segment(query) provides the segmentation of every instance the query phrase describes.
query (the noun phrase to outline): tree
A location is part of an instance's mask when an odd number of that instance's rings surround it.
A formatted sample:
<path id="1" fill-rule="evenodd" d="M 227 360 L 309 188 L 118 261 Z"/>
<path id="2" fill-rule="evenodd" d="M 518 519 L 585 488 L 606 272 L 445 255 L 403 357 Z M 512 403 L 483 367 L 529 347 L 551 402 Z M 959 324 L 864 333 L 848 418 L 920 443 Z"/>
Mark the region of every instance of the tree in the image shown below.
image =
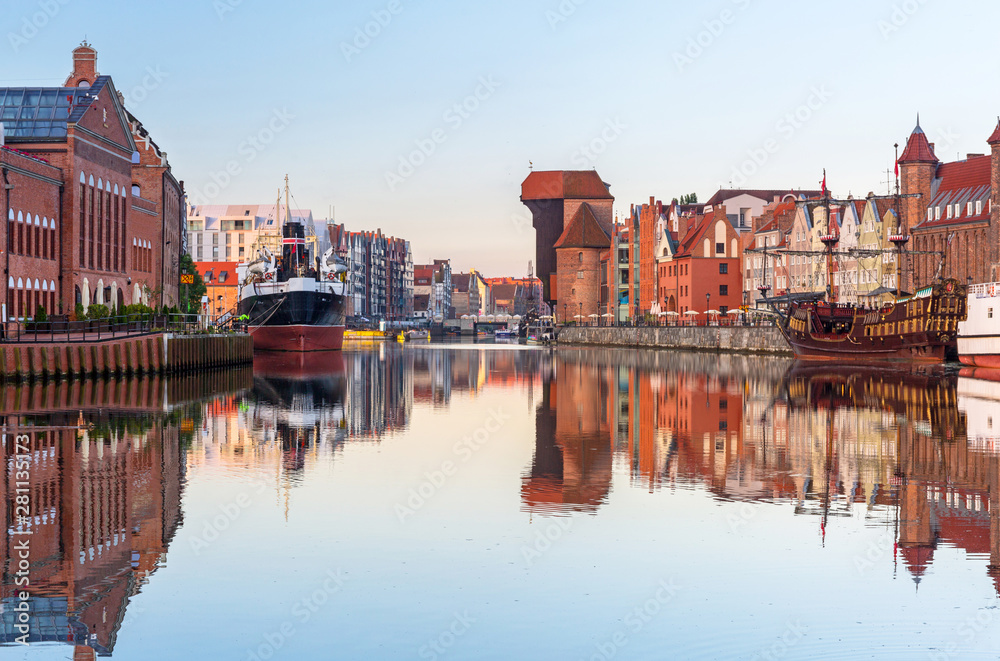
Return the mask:
<path id="1" fill-rule="evenodd" d="M 182 275 L 187 274 L 194 276 L 194 284 L 180 284 L 181 293 L 180 306 L 185 313 L 198 312 L 201 307 L 201 299 L 207 292 L 207 288 L 202 277 L 198 273 L 190 254 L 183 254 L 180 258 L 180 272 Z M 185 298 L 185 289 L 187 294 Z"/>
<path id="2" fill-rule="evenodd" d="M 680 198 L 679 203 L 683 205 L 692 204 L 697 204 L 697 193 L 691 193 L 686 195 L 682 195 Z"/>

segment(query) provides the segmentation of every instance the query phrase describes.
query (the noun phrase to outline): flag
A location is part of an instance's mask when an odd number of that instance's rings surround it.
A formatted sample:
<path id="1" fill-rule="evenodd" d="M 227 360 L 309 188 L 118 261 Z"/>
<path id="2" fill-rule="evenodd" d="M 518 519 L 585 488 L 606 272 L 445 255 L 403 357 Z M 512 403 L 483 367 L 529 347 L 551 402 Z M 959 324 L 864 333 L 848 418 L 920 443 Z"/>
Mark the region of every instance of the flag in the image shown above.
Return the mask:
<path id="1" fill-rule="evenodd" d="M 897 160 L 895 164 L 895 175 L 898 179 L 899 175 L 899 161 Z"/>
<path id="2" fill-rule="evenodd" d="M 826 177 L 825 168 L 824 170 L 824 174 L 822 182 L 822 194 L 825 196 L 827 192 L 826 181 Z"/>

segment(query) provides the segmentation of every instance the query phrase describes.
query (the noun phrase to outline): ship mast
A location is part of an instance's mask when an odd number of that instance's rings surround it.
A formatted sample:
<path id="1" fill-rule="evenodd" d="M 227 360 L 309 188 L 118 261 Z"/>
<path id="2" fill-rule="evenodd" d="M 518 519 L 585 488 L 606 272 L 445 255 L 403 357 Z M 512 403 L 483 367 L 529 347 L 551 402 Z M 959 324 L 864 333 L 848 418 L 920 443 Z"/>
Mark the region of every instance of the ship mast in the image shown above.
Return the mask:
<path id="1" fill-rule="evenodd" d="M 826 211 L 826 230 L 825 235 L 819 238 L 825 247 L 826 277 L 825 289 L 828 302 L 835 302 L 837 298 L 836 294 L 832 286 L 833 260 L 833 247 L 837 244 L 839 237 L 833 231 L 831 223 L 831 198 L 830 193 L 826 186 L 826 173 L 824 167 L 822 187 L 824 198 L 824 203 Z"/>

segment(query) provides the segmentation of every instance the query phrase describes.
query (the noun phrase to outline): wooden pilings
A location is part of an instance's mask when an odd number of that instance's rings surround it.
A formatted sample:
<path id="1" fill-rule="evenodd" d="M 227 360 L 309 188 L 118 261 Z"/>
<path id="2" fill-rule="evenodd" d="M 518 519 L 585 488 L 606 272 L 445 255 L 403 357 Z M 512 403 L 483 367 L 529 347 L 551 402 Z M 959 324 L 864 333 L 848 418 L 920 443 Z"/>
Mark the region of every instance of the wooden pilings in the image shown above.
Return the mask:
<path id="1" fill-rule="evenodd" d="M 175 374 L 210 368 L 251 364 L 253 359 L 253 339 L 247 334 L 205 335 L 178 335 L 165 333 L 138 337 L 109 339 L 99 342 L 75 343 L 0 343 L 0 379 L 22 379 L 150 374 Z"/>

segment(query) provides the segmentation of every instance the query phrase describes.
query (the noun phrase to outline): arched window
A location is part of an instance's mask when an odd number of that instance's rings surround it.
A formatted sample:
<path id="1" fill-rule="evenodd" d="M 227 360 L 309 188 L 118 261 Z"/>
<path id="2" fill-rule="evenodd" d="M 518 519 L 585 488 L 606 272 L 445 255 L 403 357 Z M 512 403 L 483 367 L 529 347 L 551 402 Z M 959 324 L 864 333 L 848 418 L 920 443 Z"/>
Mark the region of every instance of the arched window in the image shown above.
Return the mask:
<path id="1" fill-rule="evenodd" d="M 96 226 L 96 268 L 100 270 L 103 266 L 103 241 L 104 237 L 103 228 L 104 206 L 104 200 L 103 183 L 99 178 L 97 187 Z"/>
<path id="2" fill-rule="evenodd" d="M 131 187 L 131 193 L 133 197 L 141 197 L 141 193 L 140 186 L 137 184 L 133 183 Z"/>
<path id="3" fill-rule="evenodd" d="M 86 232 L 87 236 L 87 268 L 93 268 L 94 264 L 94 248 L 95 226 L 95 209 L 96 205 L 95 192 L 93 185 L 93 179 L 91 176 L 91 184 L 89 187 L 89 200 L 87 226 Z"/>
<path id="4" fill-rule="evenodd" d="M 7 250 L 12 253 L 14 249 L 15 223 L 15 217 L 13 209 L 8 209 L 8 216 L 7 239 Z"/>

